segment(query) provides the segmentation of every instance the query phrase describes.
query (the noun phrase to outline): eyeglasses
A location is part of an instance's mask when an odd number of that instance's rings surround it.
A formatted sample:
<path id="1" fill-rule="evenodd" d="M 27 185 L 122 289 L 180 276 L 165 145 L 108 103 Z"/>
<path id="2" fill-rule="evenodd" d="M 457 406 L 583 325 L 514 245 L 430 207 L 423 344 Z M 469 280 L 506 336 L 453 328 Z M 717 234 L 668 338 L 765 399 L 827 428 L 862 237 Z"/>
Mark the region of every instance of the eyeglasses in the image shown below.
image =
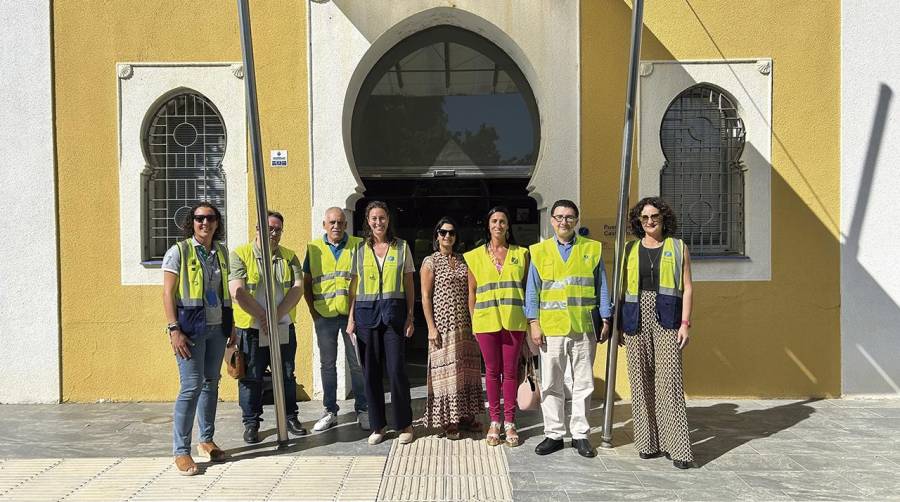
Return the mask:
<path id="1" fill-rule="evenodd" d="M 216 222 L 218 219 L 217 215 L 213 214 L 207 214 L 197 215 L 193 215 L 193 220 L 198 223 L 202 223 L 205 220 L 211 222 Z"/>
<path id="2" fill-rule="evenodd" d="M 268 229 L 269 233 L 274 235 L 278 235 L 282 234 L 283 230 L 283 228 L 275 227 L 271 227 L 271 225 Z"/>
<path id="3" fill-rule="evenodd" d="M 660 212 L 652 215 L 642 215 L 640 216 L 640 220 L 644 223 L 646 223 L 651 220 L 655 223 L 657 223 L 661 220 L 662 216 Z"/>
<path id="4" fill-rule="evenodd" d="M 453 229 L 438 229 L 438 234 L 443 237 L 448 236 L 455 236 L 457 232 Z"/>
<path id="5" fill-rule="evenodd" d="M 556 222 L 561 223 L 564 221 L 568 223 L 572 223 L 578 220 L 578 217 L 573 215 L 553 215 L 551 216 Z"/>

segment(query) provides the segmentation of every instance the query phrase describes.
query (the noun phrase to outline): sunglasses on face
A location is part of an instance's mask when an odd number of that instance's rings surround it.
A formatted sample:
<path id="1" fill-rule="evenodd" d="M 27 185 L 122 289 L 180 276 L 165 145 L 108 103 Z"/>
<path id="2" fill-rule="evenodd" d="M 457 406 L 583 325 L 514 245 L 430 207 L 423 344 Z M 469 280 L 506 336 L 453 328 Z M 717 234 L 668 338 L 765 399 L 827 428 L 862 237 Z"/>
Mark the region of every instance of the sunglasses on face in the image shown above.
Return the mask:
<path id="1" fill-rule="evenodd" d="M 656 213 L 658 214 L 648 215 L 642 215 L 640 216 L 640 220 L 644 223 L 646 223 L 651 220 L 656 223 L 658 223 L 661 219 L 661 213 Z"/>
<path id="2" fill-rule="evenodd" d="M 273 235 L 278 235 L 282 234 L 283 230 L 283 228 L 273 227 L 269 226 L 268 229 L 269 233 Z"/>
<path id="3" fill-rule="evenodd" d="M 438 234 L 442 237 L 450 236 L 454 236 L 456 235 L 456 231 L 452 229 L 438 229 Z"/>
<path id="4" fill-rule="evenodd" d="M 198 223 L 204 222 L 205 220 L 211 222 L 215 222 L 219 219 L 215 214 L 209 214 L 197 215 L 193 215 L 193 220 Z"/>

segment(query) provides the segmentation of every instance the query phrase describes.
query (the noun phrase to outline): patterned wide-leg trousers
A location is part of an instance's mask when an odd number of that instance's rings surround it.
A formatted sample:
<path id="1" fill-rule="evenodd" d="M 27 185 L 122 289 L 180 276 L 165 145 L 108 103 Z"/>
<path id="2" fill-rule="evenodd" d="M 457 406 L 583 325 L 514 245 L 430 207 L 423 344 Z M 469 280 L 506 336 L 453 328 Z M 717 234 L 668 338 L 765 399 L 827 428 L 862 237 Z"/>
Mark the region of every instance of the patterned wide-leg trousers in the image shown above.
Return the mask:
<path id="1" fill-rule="evenodd" d="M 693 457 L 686 414 L 686 407 L 683 388 L 682 355 L 677 342 L 677 329 L 665 329 L 658 323 L 655 306 L 657 292 L 640 291 L 640 329 L 635 335 L 625 335 L 629 379 L 631 388 L 635 448 L 641 453 L 652 454 L 659 452 L 668 452 L 673 460 L 693 461 Z"/>

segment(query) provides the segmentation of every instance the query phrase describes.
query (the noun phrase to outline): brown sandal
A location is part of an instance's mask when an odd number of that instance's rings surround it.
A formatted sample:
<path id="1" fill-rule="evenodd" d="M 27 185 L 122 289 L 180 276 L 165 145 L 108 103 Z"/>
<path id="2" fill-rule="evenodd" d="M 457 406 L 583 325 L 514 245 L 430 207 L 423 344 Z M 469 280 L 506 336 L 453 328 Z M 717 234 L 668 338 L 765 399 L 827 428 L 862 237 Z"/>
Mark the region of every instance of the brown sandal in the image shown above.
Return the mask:
<path id="1" fill-rule="evenodd" d="M 177 470 L 180 475 L 187 476 L 191 476 L 196 475 L 199 471 L 197 466 L 190 455 L 175 455 L 174 462 Z"/>
<path id="2" fill-rule="evenodd" d="M 212 462 L 221 462 L 225 460 L 226 456 L 225 452 L 218 447 L 214 442 L 202 442 L 197 445 L 198 456 Z"/>
<path id="3" fill-rule="evenodd" d="M 518 435 L 514 423 L 505 423 L 504 427 L 506 439 L 506 444 L 510 447 L 515 447 L 520 444 Z"/>
<path id="4" fill-rule="evenodd" d="M 500 434 L 501 424 L 498 422 L 494 422 L 492 421 L 489 427 L 485 437 L 486 443 L 490 446 L 496 446 L 501 444 Z"/>

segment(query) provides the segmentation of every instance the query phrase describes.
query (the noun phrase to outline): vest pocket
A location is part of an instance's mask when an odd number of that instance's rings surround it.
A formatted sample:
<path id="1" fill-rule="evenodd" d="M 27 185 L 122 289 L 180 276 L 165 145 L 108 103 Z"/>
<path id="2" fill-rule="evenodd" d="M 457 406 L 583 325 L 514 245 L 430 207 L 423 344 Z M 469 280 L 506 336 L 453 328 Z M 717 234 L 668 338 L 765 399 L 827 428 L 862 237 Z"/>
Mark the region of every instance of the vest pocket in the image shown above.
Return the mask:
<path id="1" fill-rule="evenodd" d="M 638 331 L 640 314 L 638 302 L 623 302 L 618 316 L 619 320 L 619 327 L 622 332 L 628 335 L 633 335 Z"/>
<path id="2" fill-rule="evenodd" d="M 682 306 L 682 299 L 678 297 L 659 294 L 656 299 L 656 308 L 660 324 L 663 328 L 670 329 L 678 329 L 680 325 Z"/>

